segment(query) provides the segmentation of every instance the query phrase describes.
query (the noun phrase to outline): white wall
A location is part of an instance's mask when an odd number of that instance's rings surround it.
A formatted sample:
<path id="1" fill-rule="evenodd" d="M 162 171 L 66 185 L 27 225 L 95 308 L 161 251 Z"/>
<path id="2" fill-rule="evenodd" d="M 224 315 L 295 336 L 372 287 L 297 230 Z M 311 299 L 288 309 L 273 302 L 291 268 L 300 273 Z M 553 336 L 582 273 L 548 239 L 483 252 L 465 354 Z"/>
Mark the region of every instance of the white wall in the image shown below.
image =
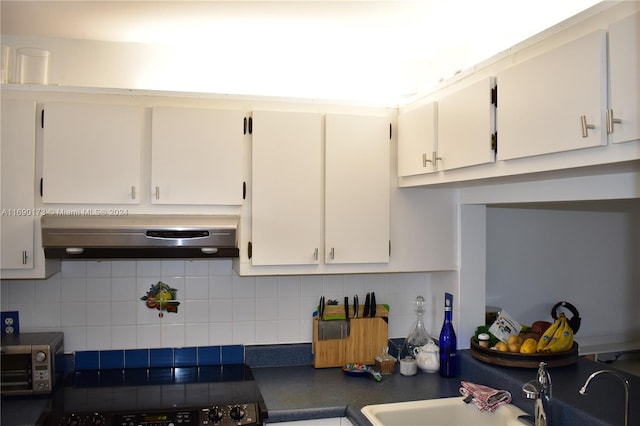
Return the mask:
<path id="1" fill-rule="evenodd" d="M 551 320 L 550 310 L 557 301 L 566 300 L 578 308 L 582 318 L 582 325 L 576 338 L 616 334 L 630 336 L 640 336 L 640 312 L 637 308 L 640 297 L 640 214 L 638 199 L 633 200 L 569 204 L 563 203 L 555 207 L 525 208 L 487 207 L 486 226 L 486 304 L 501 306 L 523 323 L 529 324 L 537 320 Z"/>
<path id="2" fill-rule="evenodd" d="M 390 304 L 390 337 L 405 337 L 415 320 L 411 302 L 420 293 L 434 306 L 431 294 L 432 276 L 427 273 L 393 274 L 371 274 L 268 277 L 239 277 L 232 271 L 231 260 L 215 260 L 185 260 L 158 261 L 154 260 L 92 261 L 63 261 L 61 272 L 46 280 L 3 280 L 1 284 L 1 309 L 19 311 L 21 331 L 62 330 L 65 334 L 65 351 L 237 344 L 264 344 L 310 342 L 312 334 L 312 314 L 321 295 L 342 300 L 342 296 L 358 294 L 362 302 L 367 291 L 375 291 L 378 303 Z M 166 313 L 160 318 L 157 310 L 147 308 L 141 298 L 158 279 L 178 289 L 177 295 L 180 302 L 178 313 Z M 429 331 L 433 328 L 439 330 L 440 322 L 434 326 L 434 312 L 426 314 L 426 325 Z M 436 283 L 445 274 L 434 274 Z"/>

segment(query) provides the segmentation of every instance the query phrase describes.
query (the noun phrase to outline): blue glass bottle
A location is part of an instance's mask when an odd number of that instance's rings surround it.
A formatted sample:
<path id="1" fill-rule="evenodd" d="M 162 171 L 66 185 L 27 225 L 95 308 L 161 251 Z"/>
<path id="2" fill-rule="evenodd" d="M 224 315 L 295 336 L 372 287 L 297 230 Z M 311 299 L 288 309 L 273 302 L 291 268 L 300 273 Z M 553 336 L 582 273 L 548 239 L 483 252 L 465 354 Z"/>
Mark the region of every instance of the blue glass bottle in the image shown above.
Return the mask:
<path id="1" fill-rule="evenodd" d="M 444 321 L 439 338 L 440 366 L 440 375 L 443 377 L 456 377 L 458 373 L 457 341 L 452 322 L 452 317 L 453 295 L 449 293 L 445 293 Z"/>

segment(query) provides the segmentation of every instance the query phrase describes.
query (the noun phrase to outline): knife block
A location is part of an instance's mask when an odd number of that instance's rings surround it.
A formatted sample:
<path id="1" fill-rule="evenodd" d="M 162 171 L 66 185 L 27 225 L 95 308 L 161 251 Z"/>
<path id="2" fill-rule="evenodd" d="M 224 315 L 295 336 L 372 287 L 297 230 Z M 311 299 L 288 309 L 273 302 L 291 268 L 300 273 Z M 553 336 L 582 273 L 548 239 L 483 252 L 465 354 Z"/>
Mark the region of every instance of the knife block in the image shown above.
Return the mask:
<path id="1" fill-rule="evenodd" d="M 312 344 L 313 364 L 315 368 L 340 367 L 354 363 L 373 365 L 375 361 L 374 357 L 382 352 L 383 348 L 388 346 L 388 311 L 384 305 L 376 305 L 376 317 L 362 318 L 363 307 L 360 307 L 358 318 L 354 318 L 350 314 L 350 332 L 348 337 L 339 339 L 320 340 L 318 331 L 319 327 L 319 318 L 315 317 L 313 321 L 313 340 Z M 325 308 L 325 317 L 344 316 L 344 305 L 332 305 Z M 353 311 L 353 305 L 349 308 Z"/>

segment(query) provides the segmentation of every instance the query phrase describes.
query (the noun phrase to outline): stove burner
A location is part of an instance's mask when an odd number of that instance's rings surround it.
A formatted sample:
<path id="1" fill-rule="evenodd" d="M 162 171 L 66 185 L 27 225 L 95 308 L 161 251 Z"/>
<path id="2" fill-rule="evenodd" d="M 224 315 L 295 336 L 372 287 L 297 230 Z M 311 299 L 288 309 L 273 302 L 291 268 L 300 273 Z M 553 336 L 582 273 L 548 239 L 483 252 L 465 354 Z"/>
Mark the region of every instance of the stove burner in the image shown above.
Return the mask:
<path id="1" fill-rule="evenodd" d="M 77 372 L 65 382 L 65 386 L 56 391 L 53 412 L 46 425 L 80 425 L 165 426 L 173 425 L 244 426 L 260 425 L 267 414 L 265 405 L 249 368 L 244 365 L 227 365 L 222 366 L 84 371 Z"/>

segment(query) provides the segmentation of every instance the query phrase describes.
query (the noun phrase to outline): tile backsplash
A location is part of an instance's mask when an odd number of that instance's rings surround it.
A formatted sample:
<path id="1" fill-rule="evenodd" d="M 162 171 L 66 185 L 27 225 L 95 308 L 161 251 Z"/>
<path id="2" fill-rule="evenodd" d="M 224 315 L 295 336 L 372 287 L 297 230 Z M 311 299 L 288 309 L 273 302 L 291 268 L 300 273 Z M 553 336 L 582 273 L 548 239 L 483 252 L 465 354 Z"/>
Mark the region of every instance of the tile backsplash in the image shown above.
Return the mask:
<path id="1" fill-rule="evenodd" d="M 345 296 L 359 295 L 362 301 L 367 291 L 375 291 L 378 303 L 390 304 L 390 337 L 404 337 L 415 320 L 412 303 L 416 295 L 420 294 L 428 298 L 431 292 L 431 273 L 242 277 L 234 273 L 230 259 L 211 260 L 127 260 L 105 261 L 62 261 L 61 272 L 46 280 L 3 280 L 1 284 L 1 305 L 3 311 L 16 310 L 20 313 L 21 331 L 64 331 L 66 351 L 155 348 L 201 347 L 214 345 L 265 344 L 310 342 L 312 337 L 312 316 L 321 295 L 340 300 Z M 180 303 L 177 313 L 165 312 L 161 318 L 158 310 L 148 308 L 140 298 L 160 280 L 177 290 L 176 298 Z"/>

